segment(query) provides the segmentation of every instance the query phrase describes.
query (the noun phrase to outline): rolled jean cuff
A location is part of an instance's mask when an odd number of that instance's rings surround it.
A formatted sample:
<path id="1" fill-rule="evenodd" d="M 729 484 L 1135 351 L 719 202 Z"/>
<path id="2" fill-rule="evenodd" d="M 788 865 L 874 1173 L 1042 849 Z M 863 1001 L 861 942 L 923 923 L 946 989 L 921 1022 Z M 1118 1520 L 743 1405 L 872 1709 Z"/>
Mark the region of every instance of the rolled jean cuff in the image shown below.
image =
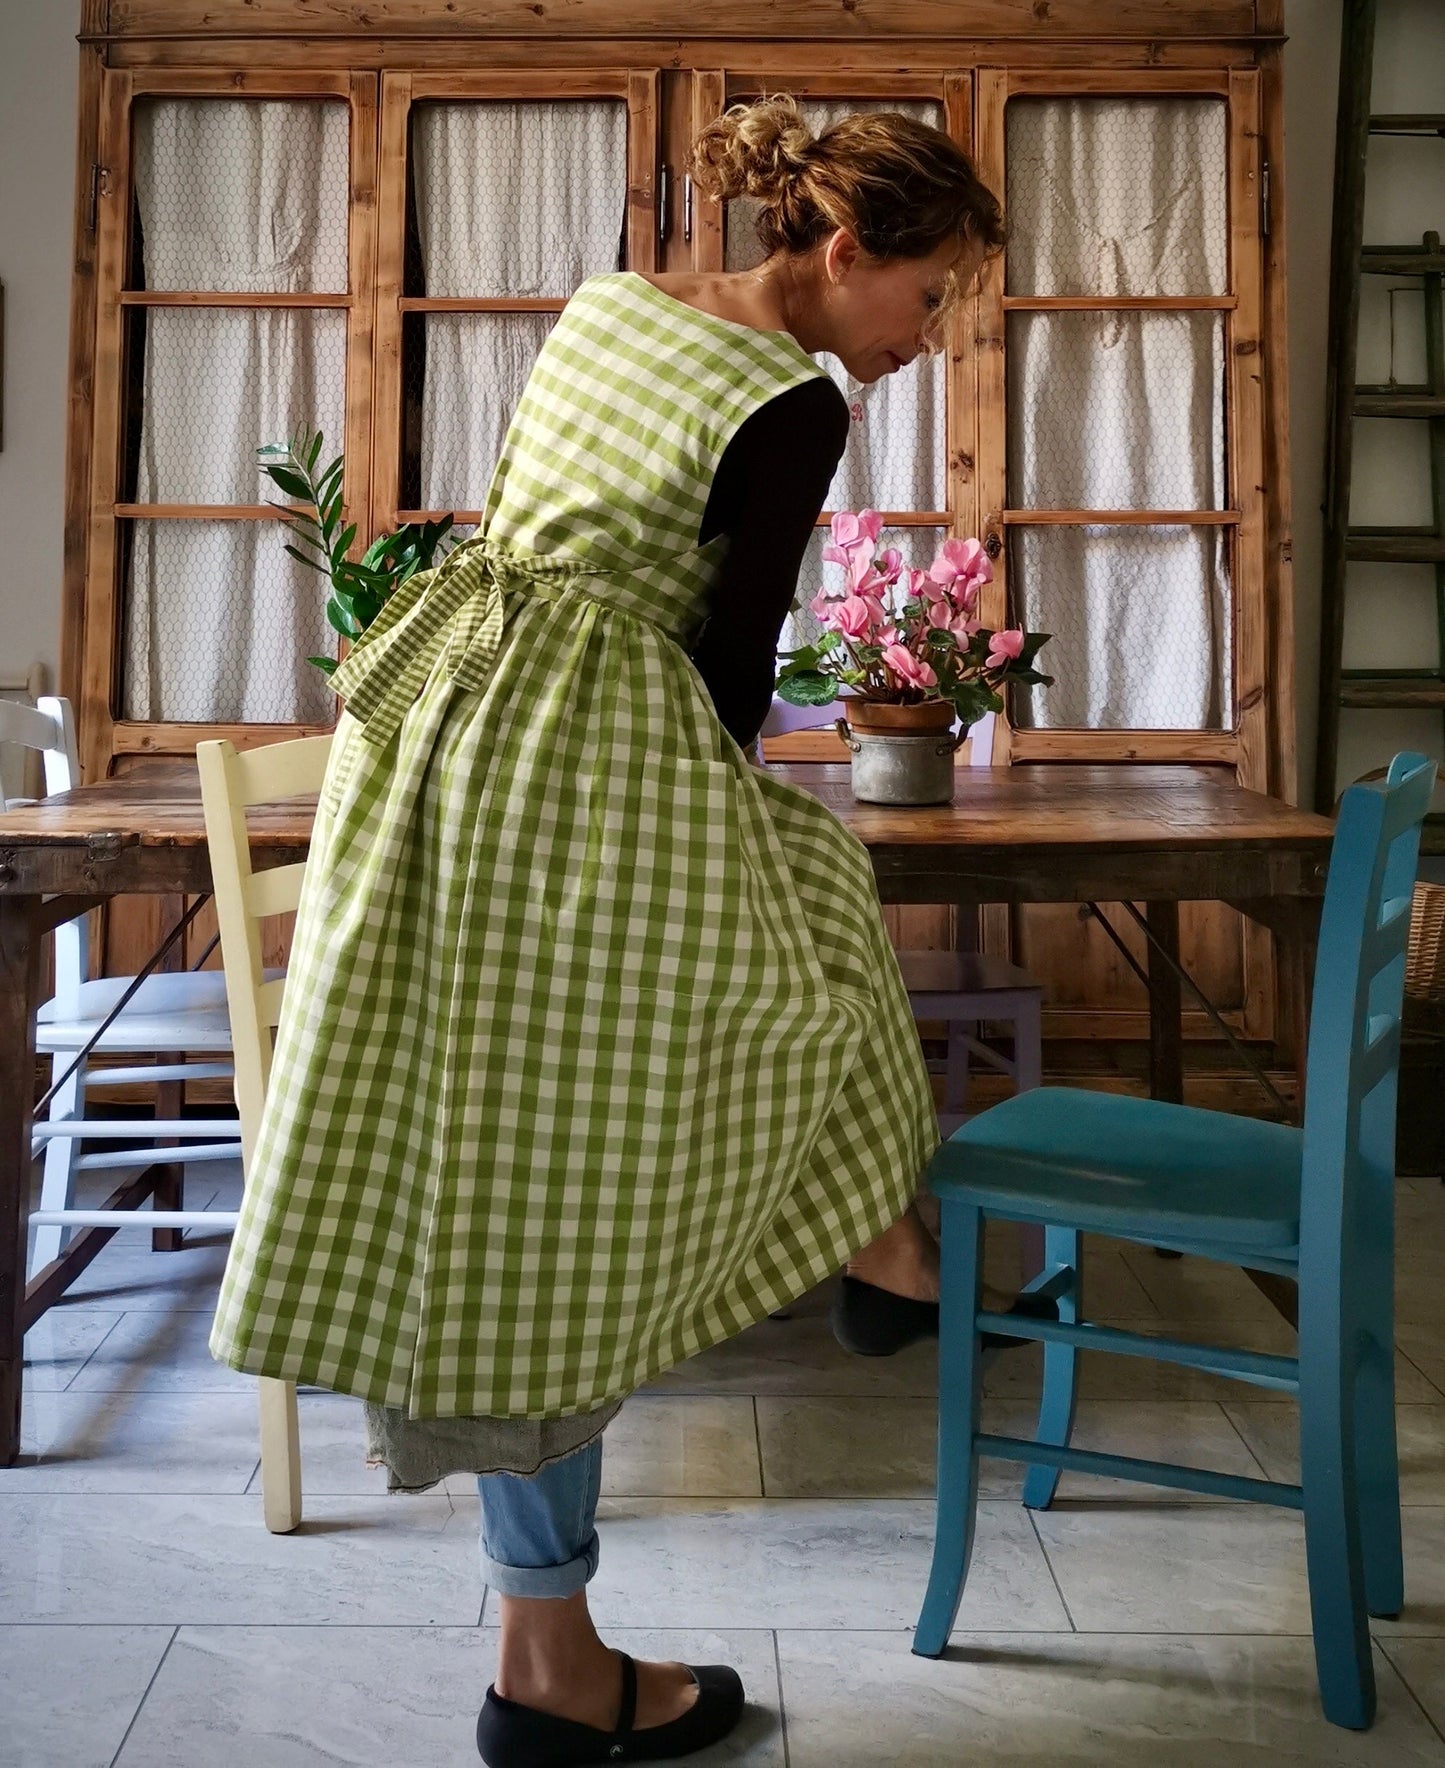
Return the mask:
<path id="1" fill-rule="evenodd" d="M 527 1598 L 565 1599 L 581 1591 L 597 1572 L 601 1544 L 594 1528 L 577 1555 L 565 1563 L 536 1567 L 517 1567 L 498 1562 L 482 1549 L 482 1576 L 490 1590 L 500 1595 Z"/>

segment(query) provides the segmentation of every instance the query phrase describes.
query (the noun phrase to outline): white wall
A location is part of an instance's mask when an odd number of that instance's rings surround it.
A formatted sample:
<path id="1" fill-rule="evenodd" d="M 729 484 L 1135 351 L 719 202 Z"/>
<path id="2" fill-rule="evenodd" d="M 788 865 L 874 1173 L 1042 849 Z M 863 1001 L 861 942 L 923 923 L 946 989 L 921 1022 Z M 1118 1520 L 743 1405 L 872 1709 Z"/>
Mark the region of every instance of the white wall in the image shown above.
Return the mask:
<path id="1" fill-rule="evenodd" d="M 68 320 L 76 132 L 78 0 L 0 0 L 0 282 L 4 283 L 3 447 L 0 451 L 0 681 L 22 675 L 35 658 L 56 666 L 60 633 Z"/>
<path id="2" fill-rule="evenodd" d="M 54 664 L 59 646 L 65 398 L 76 91 L 76 0 L 0 0 L 0 276 L 6 290 L 5 445 L 0 454 L 0 678 L 38 656 Z M 1285 59 L 1290 297 L 1290 375 L 1302 794 L 1308 796 L 1315 725 L 1326 306 L 1340 0 L 1289 0 Z M 1400 567 L 1362 567 L 1371 598 L 1356 597 L 1346 660 L 1352 664 L 1407 665 L 1433 660 L 1436 651 L 1428 573 Z M 1436 0 L 1381 0 L 1382 33 L 1394 46 L 1378 56 L 1375 109 L 1445 109 L 1445 8 Z M 1445 144 L 1390 142 L 1377 145 L 1371 169 L 1389 170 L 1397 194 L 1387 204 L 1371 183 L 1368 236 L 1400 244 L 1432 225 L 1445 233 Z M 1356 520 L 1424 521 L 1423 426 L 1374 424 L 1360 440 Z M 1351 777 L 1406 741 L 1439 751 L 1438 715 L 1346 714 L 1344 765 Z M 1365 375 L 1379 374 L 1380 329 L 1367 311 Z M 1396 314 L 1403 330 L 1408 302 Z M 1403 354 L 1397 372 L 1412 372 Z"/>

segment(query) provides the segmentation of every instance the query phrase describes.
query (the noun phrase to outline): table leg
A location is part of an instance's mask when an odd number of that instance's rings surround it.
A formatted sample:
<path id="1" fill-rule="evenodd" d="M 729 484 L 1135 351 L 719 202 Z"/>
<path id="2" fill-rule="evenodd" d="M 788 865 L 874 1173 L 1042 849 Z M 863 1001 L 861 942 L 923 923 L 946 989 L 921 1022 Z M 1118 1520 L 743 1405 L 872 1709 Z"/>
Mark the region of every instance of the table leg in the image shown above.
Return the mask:
<path id="1" fill-rule="evenodd" d="M 1182 991 L 1178 972 L 1166 959 L 1177 965 L 1180 951 L 1178 902 L 1171 901 L 1149 902 L 1146 913 L 1151 939 L 1147 953 L 1150 1030 L 1149 1035 L 1149 1076 L 1151 1097 L 1177 1103 L 1183 1101 Z"/>
<path id="2" fill-rule="evenodd" d="M 20 1451 L 24 1319 L 24 1277 L 31 1178 L 31 1115 L 35 1070 L 35 1026 L 39 942 L 34 936 L 32 901 L 28 898 L 0 896 L 0 1237 L 0 1466 L 14 1465 Z"/>

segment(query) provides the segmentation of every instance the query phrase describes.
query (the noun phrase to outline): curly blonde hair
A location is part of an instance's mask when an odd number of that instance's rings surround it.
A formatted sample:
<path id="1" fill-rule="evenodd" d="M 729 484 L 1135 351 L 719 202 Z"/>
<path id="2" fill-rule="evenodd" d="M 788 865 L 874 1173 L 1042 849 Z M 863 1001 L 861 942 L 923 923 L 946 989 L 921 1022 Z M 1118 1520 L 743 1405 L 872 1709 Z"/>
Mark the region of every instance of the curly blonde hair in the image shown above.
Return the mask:
<path id="1" fill-rule="evenodd" d="M 1000 202 L 980 180 L 968 155 L 945 133 L 897 112 L 872 112 L 845 116 L 814 137 L 791 95 L 778 94 L 734 105 L 702 130 L 694 143 L 690 170 L 697 187 L 724 202 L 743 195 L 758 203 L 757 232 L 765 253 L 803 254 L 836 229 L 845 228 L 872 257 L 883 260 L 927 257 L 951 239 L 988 257 L 1005 243 Z"/>

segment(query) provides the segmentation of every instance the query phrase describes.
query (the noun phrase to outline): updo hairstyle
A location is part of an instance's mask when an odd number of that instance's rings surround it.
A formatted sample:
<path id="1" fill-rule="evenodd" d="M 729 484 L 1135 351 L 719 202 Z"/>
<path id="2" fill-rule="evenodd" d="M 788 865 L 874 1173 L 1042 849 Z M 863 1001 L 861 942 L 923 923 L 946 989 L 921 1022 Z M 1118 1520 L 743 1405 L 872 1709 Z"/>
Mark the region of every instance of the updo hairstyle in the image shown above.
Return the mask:
<path id="1" fill-rule="evenodd" d="M 757 203 L 756 228 L 765 253 L 803 254 L 838 228 L 847 229 L 870 256 L 881 260 L 926 258 L 950 239 L 994 255 L 1004 244 L 1004 228 L 999 202 L 978 177 L 967 154 L 944 132 L 897 112 L 854 113 L 835 122 L 814 138 L 792 97 L 782 94 L 732 106 L 701 132 L 694 144 L 691 171 L 696 186 L 724 202 L 745 196 Z"/>

